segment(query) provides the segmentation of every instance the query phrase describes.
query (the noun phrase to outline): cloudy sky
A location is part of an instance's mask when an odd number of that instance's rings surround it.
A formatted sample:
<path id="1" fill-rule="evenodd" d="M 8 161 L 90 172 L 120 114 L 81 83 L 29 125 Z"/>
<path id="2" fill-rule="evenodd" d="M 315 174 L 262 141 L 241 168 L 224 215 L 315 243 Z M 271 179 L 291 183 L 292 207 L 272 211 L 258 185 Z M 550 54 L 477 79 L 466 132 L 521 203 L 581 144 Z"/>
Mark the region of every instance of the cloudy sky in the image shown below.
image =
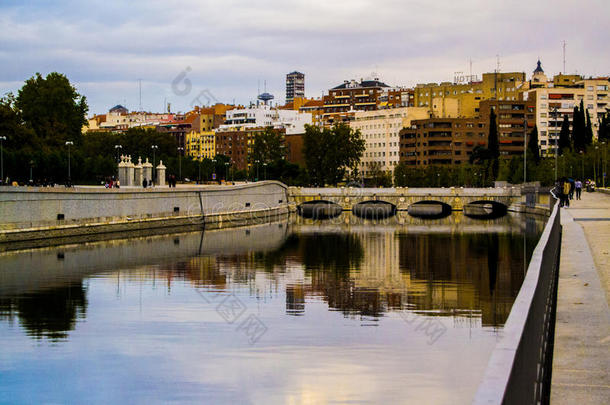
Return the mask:
<path id="1" fill-rule="evenodd" d="M 187 111 L 192 104 L 207 104 L 214 101 L 246 103 L 255 98 L 259 81 L 283 103 L 285 74 L 296 69 L 306 74 L 306 96 L 315 97 L 346 79 L 370 77 L 374 71 L 389 85 L 411 86 L 421 82 L 450 81 L 456 71 L 468 72 L 471 58 L 474 74 L 493 71 L 499 54 L 501 71 L 532 71 L 539 56 L 547 73 L 553 74 L 562 70 L 562 40 L 567 40 L 567 71 L 588 75 L 610 75 L 610 43 L 607 32 L 610 3 L 606 0 L 534 0 L 526 1 L 504 0 L 307 0 L 301 1 L 279 0 L 181 0 L 123 0 L 1 0 L 0 5 L 0 93 L 16 91 L 27 78 L 38 72 L 45 74 L 54 71 L 63 72 L 88 99 L 91 113 L 102 113 L 119 102 L 134 110 L 139 107 L 139 79 L 142 84 L 142 105 L 145 110 L 160 111 L 166 99 L 175 111 Z"/>

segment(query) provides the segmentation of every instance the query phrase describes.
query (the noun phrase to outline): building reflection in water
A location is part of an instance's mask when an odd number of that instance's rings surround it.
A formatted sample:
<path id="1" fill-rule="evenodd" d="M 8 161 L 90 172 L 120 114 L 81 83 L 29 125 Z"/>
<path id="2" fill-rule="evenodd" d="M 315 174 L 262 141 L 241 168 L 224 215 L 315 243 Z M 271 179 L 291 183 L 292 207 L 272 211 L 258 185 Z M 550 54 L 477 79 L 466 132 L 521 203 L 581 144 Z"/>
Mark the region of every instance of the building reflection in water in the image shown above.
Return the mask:
<path id="1" fill-rule="evenodd" d="M 524 277 L 524 263 L 529 259 L 544 224 L 542 220 L 505 218 L 485 224 L 475 222 L 473 231 L 453 218 L 449 228 L 418 227 L 401 224 L 373 223 L 353 223 L 351 216 L 348 221 L 329 224 L 268 224 L 246 228 L 200 232 L 140 238 L 126 241 L 108 241 L 92 244 L 3 255 L 0 262 L 13 266 L 0 276 L 0 318 L 13 323 L 16 316 L 28 334 L 37 338 L 64 339 L 79 319 L 85 318 L 87 306 L 85 278 L 103 272 L 117 272 L 123 280 L 151 280 L 155 283 L 166 283 L 170 295 L 172 282 L 179 279 L 205 291 L 228 291 L 235 288 L 246 288 L 253 298 L 285 298 L 285 314 L 293 316 L 306 314 L 308 302 L 326 301 L 329 310 L 342 312 L 346 317 L 361 317 L 377 321 L 390 311 L 410 311 L 421 314 L 452 317 L 456 320 L 480 320 L 482 325 L 497 327 L 504 324 Z M 54 270 L 61 274 L 53 280 L 53 287 L 43 287 Z M 60 260 L 55 256 L 58 249 L 62 251 Z"/>

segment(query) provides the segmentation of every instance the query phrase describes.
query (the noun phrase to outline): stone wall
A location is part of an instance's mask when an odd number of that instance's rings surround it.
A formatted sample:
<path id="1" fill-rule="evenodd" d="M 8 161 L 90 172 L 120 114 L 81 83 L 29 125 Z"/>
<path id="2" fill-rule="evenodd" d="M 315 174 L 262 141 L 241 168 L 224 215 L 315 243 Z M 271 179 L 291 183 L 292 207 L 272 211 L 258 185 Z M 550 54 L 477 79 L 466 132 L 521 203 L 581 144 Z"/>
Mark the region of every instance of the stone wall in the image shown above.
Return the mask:
<path id="1" fill-rule="evenodd" d="M 103 232 L 171 226 L 182 223 L 187 224 L 244 219 L 244 217 L 288 212 L 286 186 L 274 180 L 234 186 L 219 186 L 137 189 L 124 188 L 118 189 L 107 189 L 88 187 L 77 187 L 72 189 L 54 188 L 5 187 L 0 190 L 0 241 L 20 240 Z"/>

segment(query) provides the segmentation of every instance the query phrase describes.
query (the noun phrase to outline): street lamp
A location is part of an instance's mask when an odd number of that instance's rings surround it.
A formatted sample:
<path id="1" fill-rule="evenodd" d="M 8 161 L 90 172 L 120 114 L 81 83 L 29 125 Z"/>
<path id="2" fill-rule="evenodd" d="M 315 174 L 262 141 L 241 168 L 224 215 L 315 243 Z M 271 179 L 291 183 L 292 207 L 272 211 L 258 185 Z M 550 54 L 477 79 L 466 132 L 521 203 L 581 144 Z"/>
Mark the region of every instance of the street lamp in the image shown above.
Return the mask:
<path id="1" fill-rule="evenodd" d="M 178 147 L 177 150 L 178 150 L 179 160 L 179 180 L 181 180 L 182 179 L 181 174 L 181 161 L 182 151 L 185 149 L 182 147 Z"/>
<path id="2" fill-rule="evenodd" d="M 582 150 L 579 152 L 581 156 L 581 181 L 584 181 L 584 154 Z"/>
<path id="3" fill-rule="evenodd" d="M 527 181 L 527 128 L 527 119 L 524 119 L 524 147 L 523 151 L 524 163 L 524 177 L 523 182 L 524 186 Z"/>
<path id="4" fill-rule="evenodd" d="M 156 171 L 156 151 L 158 148 L 158 146 L 156 145 L 151 145 L 151 148 L 153 152 L 153 166 L 152 171 L 153 183 L 157 182 L 156 181 L 156 175 L 155 177 Z"/>
<path id="5" fill-rule="evenodd" d="M 604 158 L 603 165 L 604 175 L 602 179 L 604 184 L 603 185 L 604 188 L 606 188 L 606 176 L 608 172 L 608 156 L 607 158 L 608 149 L 606 146 L 606 142 L 602 142 L 602 143 L 604 150 Z"/>
<path id="6" fill-rule="evenodd" d="M 265 163 L 267 162 L 263 163 L 264 169 L 264 176 L 266 182 L 267 179 L 267 163 Z"/>
<path id="7" fill-rule="evenodd" d="M 259 166 L 260 160 L 255 160 L 256 166 L 256 181 L 259 181 Z"/>
<path id="8" fill-rule="evenodd" d="M 198 154 L 198 183 L 201 183 L 201 165 L 202 157 L 204 157 L 200 154 L 199 156 Z"/>
<path id="9" fill-rule="evenodd" d="M 597 155 L 598 147 L 596 144 L 595 149 L 594 160 L 593 164 L 594 170 L 594 181 L 596 185 L 598 184 L 598 180 L 597 175 L 598 175 L 597 164 Z"/>
<path id="10" fill-rule="evenodd" d="M 33 166 L 35 162 L 32 160 L 31 159 L 29 163 L 30 165 L 30 175 L 29 184 L 32 185 L 33 185 Z"/>
<path id="11" fill-rule="evenodd" d="M 555 157 L 555 182 L 557 182 L 558 176 L 558 142 L 556 129 L 557 125 L 557 107 L 553 107 L 554 112 L 554 116 L 555 120 L 554 125 L 555 129 L 554 133 L 554 137 Z"/>
<path id="12" fill-rule="evenodd" d="M 121 149 L 122 149 L 122 145 L 118 144 L 116 145 L 114 145 L 114 146 L 116 153 L 117 157 L 116 159 L 117 163 L 120 162 L 120 158 L 119 154 Z"/>
<path id="13" fill-rule="evenodd" d="M 7 140 L 6 136 L 0 136 L 0 184 L 3 184 L 4 180 L 3 160 L 3 141 Z"/>
<path id="14" fill-rule="evenodd" d="M 225 162 L 224 165 L 225 163 L 225 183 L 228 182 L 228 172 L 229 162 Z"/>
<path id="15" fill-rule="evenodd" d="M 216 159 L 212 159 L 213 165 L 213 180 L 216 180 L 216 164 L 217 160 Z"/>
<path id="16" fill-rule="evenodd" d="M 71 147 L 73 144 L 73 142 L 71 141 L 66 141 L 65 144 L 66 145 L 68 146 L 68 186 L 71 186 Z"/>

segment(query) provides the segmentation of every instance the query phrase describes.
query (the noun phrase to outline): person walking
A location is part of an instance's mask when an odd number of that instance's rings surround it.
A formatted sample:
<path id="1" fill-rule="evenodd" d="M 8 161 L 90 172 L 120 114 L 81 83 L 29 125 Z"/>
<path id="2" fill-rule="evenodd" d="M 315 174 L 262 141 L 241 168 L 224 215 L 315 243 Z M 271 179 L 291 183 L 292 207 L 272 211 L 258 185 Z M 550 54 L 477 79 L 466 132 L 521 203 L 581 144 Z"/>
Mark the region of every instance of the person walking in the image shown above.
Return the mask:
<path id="1" fill-rule="evenodd" d="M 564 200 L 564 206 L 569 207 L 570 203 L 568 202 L 570 201 L 569 196 L 571 187 L 570 182 L 566 179 L 564 177 L 563 184 L 563 191 L 562 195 Z"/>
<path id="2" fill-rule="evenodd" d="M 575 182 L 575 188 L 576 200 L 581 200 L 582 184 L 581 180 L 579 179 L 578 178 Z"/>

